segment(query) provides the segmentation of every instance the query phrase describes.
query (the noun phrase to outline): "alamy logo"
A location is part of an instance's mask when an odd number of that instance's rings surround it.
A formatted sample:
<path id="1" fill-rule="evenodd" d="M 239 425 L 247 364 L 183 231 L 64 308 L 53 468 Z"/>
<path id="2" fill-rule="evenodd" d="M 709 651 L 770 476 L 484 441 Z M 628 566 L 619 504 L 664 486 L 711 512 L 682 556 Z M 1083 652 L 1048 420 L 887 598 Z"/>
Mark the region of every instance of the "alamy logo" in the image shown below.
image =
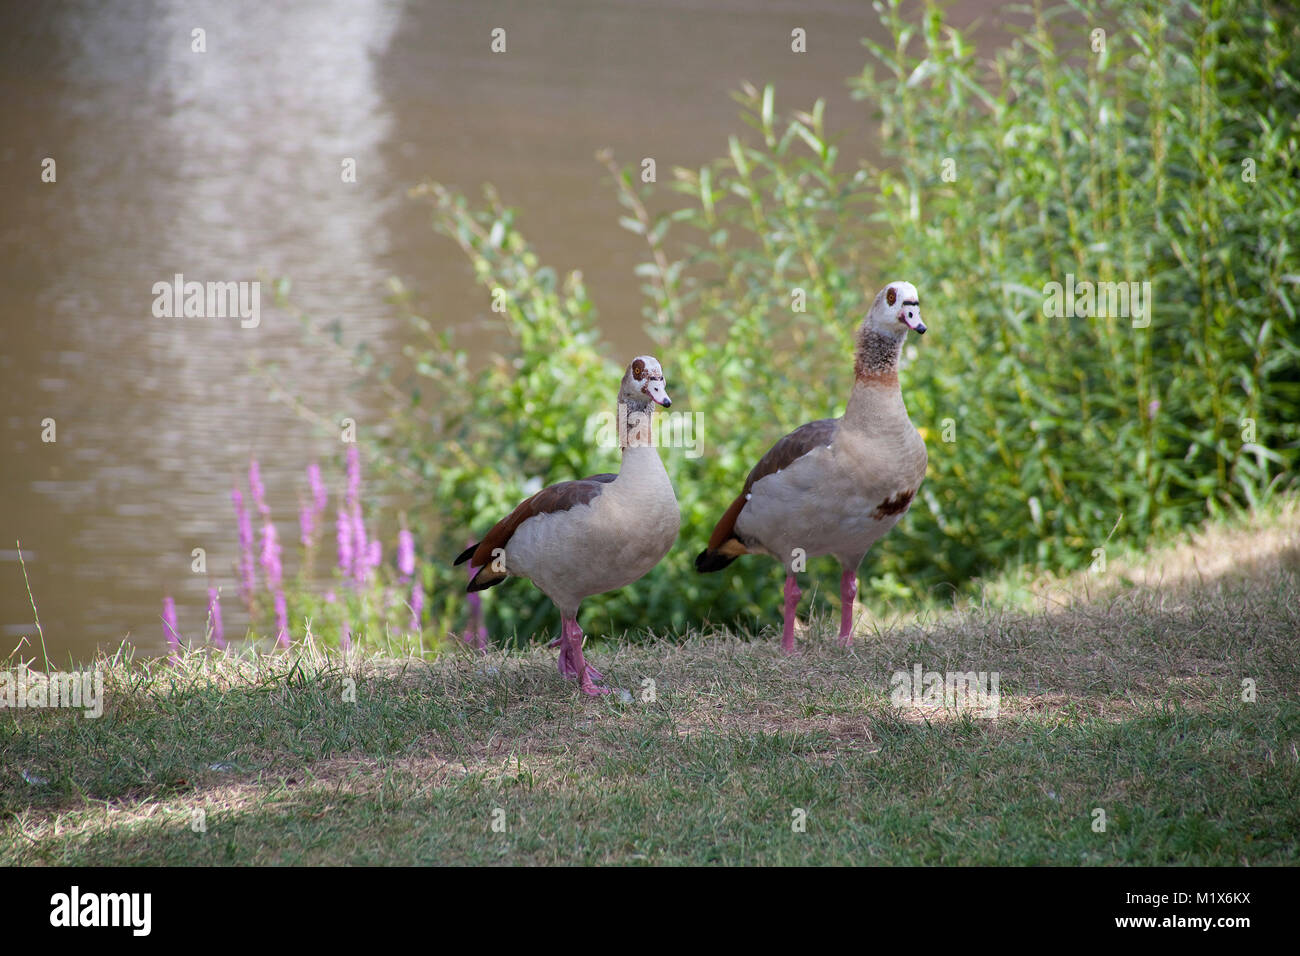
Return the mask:
<path id="1" fill-rule="evenodd" d="M 56 893 L 51 898 L 50 925 L 56 927 L 131 927 L 134 936 L 148 936 L 151 931 L 151 893 L 82 893 L 77 885 L 73 885 L 69 893 Z"/>
<path id="2" fill-rule="evenodd" d="M 925 672 L 918 662 L 911 671 L 896 671 L 891 678 L 891 703 L 897 707 L 934 707 L 969 712 L 978 717 L 994 719 L 998 716 L 1000 703 L 999 672 L 952 671 L 946 672 Z"/>
<path id="3" fill-rule="evenodd" d="M 183 274 L 176 273 L 172 282 L 160 281 L 153 284 L 152 291 L 155 297 L 151 313 L 157 318 L 241 318 L 241 328 L 257 328 L 260 323 L 260 282 L 252 281 L 207 282 L 185 281 Z"/>
<path id="4" fill-rule="evenodd" d="M 586 427 L 586 435 L 601 448 L 627 447 L 632 441 L 662 448 L 683 448 L 687 459 L 695 459 L 702 456 L 702 413 L 662 411 L 654 414 L 631 409 L 620 401 L 617 414 L 610 412 L 599 412 L 589 417 Z"/>
<path id="5" fill-rule="evenodd" d="M 1043 287 L 1043 311 L 1047 318 L 1104 318 L 1113 317 L 1132 318 L 1132 328 L 1147 328 L 1151 323 L 1152 297 L 1150 281 L 1105 282 L 1075 281 L 1074 273 L 1068 273 L 1064 284 L 1052 280 Z"/>
<path id="6" fill-rule="evenodd" d="M 103 675 L 101 670 L 68 673 L 60 672 L 42 673 L 23 669 L 16 671 L 0 671 L 0 709 L 71 708 L 84 710 L 84 717 L 97 718 L 103 715 Z"/>

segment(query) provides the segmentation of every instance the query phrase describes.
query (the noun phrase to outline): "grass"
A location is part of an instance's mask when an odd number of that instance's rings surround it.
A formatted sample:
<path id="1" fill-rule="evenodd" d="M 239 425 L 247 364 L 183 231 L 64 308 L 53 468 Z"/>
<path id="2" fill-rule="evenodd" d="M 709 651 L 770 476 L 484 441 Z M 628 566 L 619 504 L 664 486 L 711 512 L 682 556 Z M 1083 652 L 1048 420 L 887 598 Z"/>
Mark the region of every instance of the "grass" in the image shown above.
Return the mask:
<path id="1" fill-rule="evenodd" d="M 1300 523 L 1292 501 L 1235 524 L 1217 525 L 1160 552 L 1116 556 L 1105 574 L 1036 582 L 990 582 L 985 603 L 865 625 L 851 655 L 835 648 L 831 619 L 810 622 L 797 659 L 780 656 L 774 628 L 754 636 L 720 632 L 593 647 L 591 657 L 631 698 L 582 699 L 554 670 L 553 651 L 540 649 L 480 658 L 459 649 L 434 662 L 373 658 L 347 662 L 305 651 L 299 658 L 189 655 L 179 663 L 104 659 L 106 711 L 97 721 L 64 711 L 0 710 L 0 863 L 11 865 L 660 863 L 683 864 L 1296 864 L 1300 821 L 1300 609 Z M 896 709 L 889 700 L 889 675 L 919 663 L 925 668 L 999 671 L 1002 707 L 996 720 L 938 709 Z M 1256 681 L 1257 699 L 1243 701 L 1244 678 Z M 804 833 L 792 828 L 796 809 L 806 812 Z M 1105 811 L 1106 831 L 1094 831 L 1097 808 Z"/>

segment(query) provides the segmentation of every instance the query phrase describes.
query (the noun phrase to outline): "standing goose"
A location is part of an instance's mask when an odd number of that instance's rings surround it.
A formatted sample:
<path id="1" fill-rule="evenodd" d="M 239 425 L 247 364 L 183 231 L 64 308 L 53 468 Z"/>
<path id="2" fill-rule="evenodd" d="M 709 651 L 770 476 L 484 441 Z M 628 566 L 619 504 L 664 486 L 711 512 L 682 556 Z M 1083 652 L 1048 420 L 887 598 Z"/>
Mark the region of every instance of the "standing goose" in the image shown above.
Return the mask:
<path id="1" fill-rule="evenodd" d="M 630 364 L 620 385 L 618 415 L 622 462 L 618 475 L 604 474 L 548 486 L 527 499 L 493 527 L 484 538 L 461 553 L 454 564 L 470 561 L 477 569 L 466 590 L 473 592 L 497 585 L 511 575 L 528 578 L 554 602 L 562 616 L 558 669 L 563 676 L 577 679 L 583 692 L 592 696 L 611 692 L 597 683 L 603 676 L 585 661 L 582 650 L 583 634 L 576 617 L 583 598 L 622 587 L 641 578 L 661 560 L 678 536 L 680 514 L 673 488 L 652 440 L 651 416 L 654 403 L 670 407 L 660 363 L 652 356 L 639 356 Z"/>
<path id="2" fill-rule="evenodd" d="M 923 439 L 909 420 L 899 385 L 898 361 L 908 329 L 924 334 L 917 290 L 908 282 L 892 282 L 878 293 L 856 336 L 855 382 L 843 417 L 807 423 L 779 440 L 749 473 L 743 489 L 718 522 L 706 547 L 695 560 L 698 572 L 720 571 L 743 553 L 763 553 L 785 565 L 783 651 L 793 654 L 795 611 L 801 594 L 794 575 L 809 557 L 831 554 L 842 564 L 840 643 L 851 645 L 853 606 L 857 591 L 857 569 L 870 547 L 893 527 L 908 508 L 925 475 L 928 457 Z"/>

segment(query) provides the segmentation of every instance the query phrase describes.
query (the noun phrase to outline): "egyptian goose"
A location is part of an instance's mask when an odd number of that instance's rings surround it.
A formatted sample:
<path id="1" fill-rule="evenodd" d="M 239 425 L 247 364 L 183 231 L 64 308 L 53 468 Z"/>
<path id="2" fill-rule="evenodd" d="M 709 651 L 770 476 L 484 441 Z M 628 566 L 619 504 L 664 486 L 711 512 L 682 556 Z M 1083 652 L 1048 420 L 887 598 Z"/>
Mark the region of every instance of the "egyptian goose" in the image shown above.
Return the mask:
<path id="1" fill-rule="evenodd" d="M 794 654 L 794 613 L 801 595 L 795 576 L 807 558 L 830 554 L 842 564 L 840 643 L 850 646 L 858 568 L 868 550 L 899 521 L 919 489 L 927 467 L 926 445 L 908 417 L 899 385 L 898 361 L 908 329 L 924 334 L 917 290 L 907 282 L 892 282 L 878 293 L 856 336 L 855 382 L 843 417 L 807 423 L 779 440 L 749 473 L 743 489 L 718 522 L 706 548 L 696 559 L 696 569 L 703 573 L 721 570 L 742 554 L 762 552 L 785 565 L 783 651 Z"/>
<path id="2" fill-rule="evenodd" d="M 589 695 L 608 694 L 610 689 L 596 684 L 604 677 L 585 661 L 582 650 L 583 634 L 576 617 L 582 599 L 631 584 L 651 570 L 664 556 L 678 536 L 680 514 L 673 488 L 654 444 L 650 425 L 653 405 L 671 406 L 660 363 L 652 356 L 639 356 L 628 367 L 619 390 L 618 420 L 622 459 L 620 472 L 553 484 L 528 498 L 494 526 L 482 540 L 466 549 L 454 562 L 458 565 L 470 560 L 477 569 L 466 590 L 474 592 L 499 584 L 509 575 L 527 577 L 555 603 L 562 616 L 558 669 L 563 676 L 578 679 L 582 691 Z"/>

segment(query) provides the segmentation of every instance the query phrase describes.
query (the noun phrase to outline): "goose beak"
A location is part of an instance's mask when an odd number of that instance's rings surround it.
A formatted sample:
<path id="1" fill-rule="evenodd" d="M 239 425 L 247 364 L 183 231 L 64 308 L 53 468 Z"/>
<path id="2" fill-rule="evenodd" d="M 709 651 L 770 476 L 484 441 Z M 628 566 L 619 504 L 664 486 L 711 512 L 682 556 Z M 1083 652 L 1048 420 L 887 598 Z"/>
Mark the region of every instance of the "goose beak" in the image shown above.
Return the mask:
<path id="1" fill-rule="evenodd" d="M 672 402 L 667 393 L 664 384 L 660 381 L 651 381 L 646 388 L 646 394 L 656 403 L 666 408 L 671 406 Z"/>
<path id="2" fill-rule="evenodd" d="M 918 301 L 908 301 L 903 303 L 903 308 L 899 315 L 899 319 L 911 329 L 919 334 L 924 334 L 927 328 L 921 318 Z"/>

